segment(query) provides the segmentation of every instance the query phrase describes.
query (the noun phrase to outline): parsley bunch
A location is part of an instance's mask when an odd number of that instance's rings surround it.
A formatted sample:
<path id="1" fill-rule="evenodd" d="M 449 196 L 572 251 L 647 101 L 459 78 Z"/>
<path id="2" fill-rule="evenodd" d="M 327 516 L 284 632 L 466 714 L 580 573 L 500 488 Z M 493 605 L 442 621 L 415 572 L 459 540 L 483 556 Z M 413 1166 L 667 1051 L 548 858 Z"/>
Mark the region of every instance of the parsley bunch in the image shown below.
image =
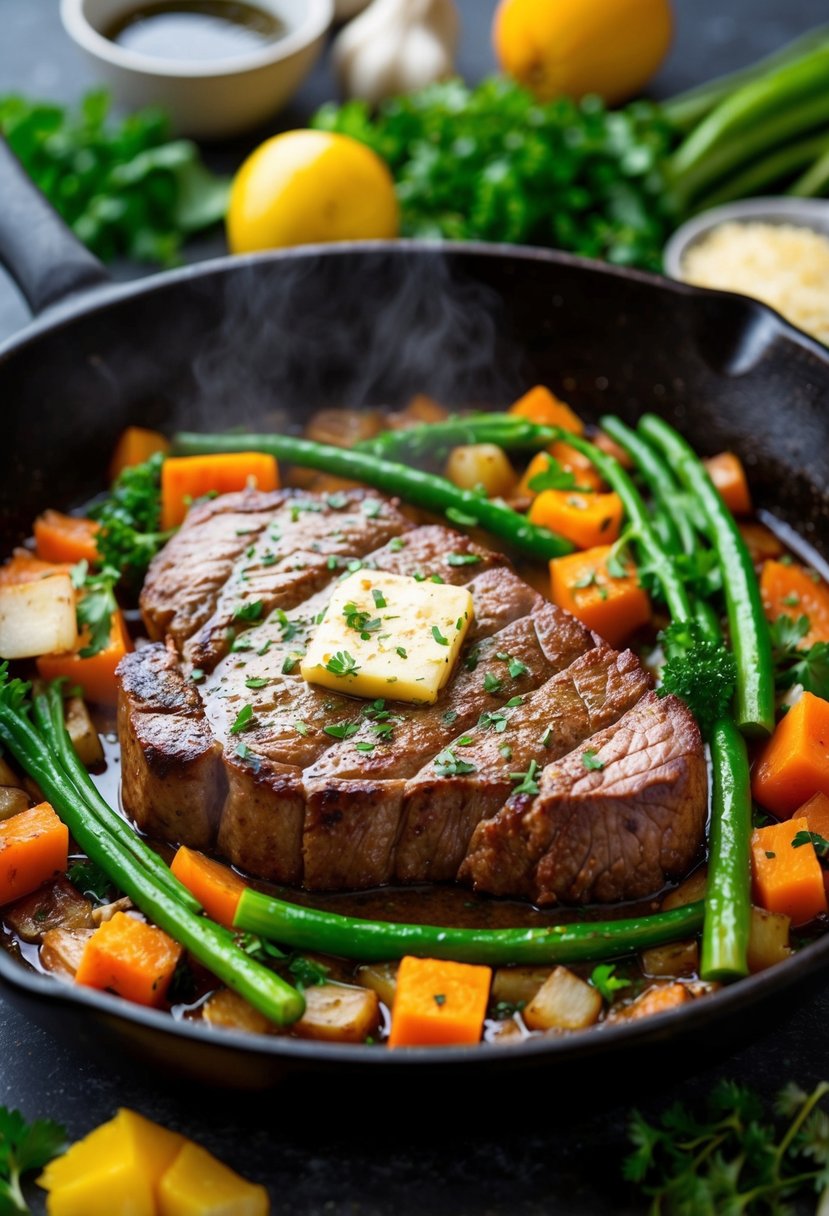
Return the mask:
<path id="1" fill-rule="evenodd" d="M 114 483 L 107 497 L 88 512 L 101 525 L 95 541 L 104 566 L 118 573 L 122 582 L 133 591 L 140 586 L 150 562 L 172 533 L 160 531 L 161 505 L 160 483 L 163 454 L 158 452 L 143 463 L 124 469 Z"/>
<path id="2" fill-rule="evenodd" d="M 470 89 L 457 79 L 385 102 L 374 117 L 363 101 L 324 106 L 312 120 L 312 126 L 349 135 L 372 147 L 389 165 L 396 180 L 405 234 L 418 237 L 499 241 L 551 246 L 621 264 L 660 268 L 662 247 L 676 221 L 661 167 L 677 138 L 659 107 L 641 100 L 620 111 L 610 112 L 593 96 L 577 102 L 563 97 L 544 104 L 511 80 L 493 77 Z"/>
<path id="3" fill-rule="evenodd" d="M 704 1115 L 697 1115 L 676 1103 L 653 1125 L 637 1112 L 632 1114 L 628 1133 L 634 1149 L 624 1162 L 624 1178 L 639 1185 L 651 1199 L 650 1216 L 750 1216 L 761 1213 L 788 1216 L 793 1210 L 785 1201 L 801 1191 L 823 1192 L 829 1184 L 829 1118 L 818 1105 L 829 1089 L 824 1081 L 809 1094 L 790 1083 L 778 1096 L 774 1118 L 769 1117 L 756 1093 L 731 1081 L 722 1081 L 712 1089 Z"/>
<path id="4" fill-rule="evenodd" d="M 53 103 L 33 101 L 17 95 L 0 98 L 0 130 L 36 185 L 40 188 L 82 242 L 105 261 L 123 254 L 136 260 L 172 265 L 180 261 L 181 242 L 189 234 L 219 221 L 225 213 L 230 185 L 229 180 L 215 177 L 204 167 L 197 146 L 189 140 L 169 141 L 168 120 L 163 111 L 154 108 L 138 111 L 115 125 L 109 122 L 109 100 L 106 93 L 98 91 L 87 94 L 76 113 Z"/>
<path id="5" fill-rule="evenodd" d="M 795 618 L 782 614 L 770 625 L 775 673 L 775 682 L 778 689 L 785 690 L 797 685 L 823 699 L 829 699 L 829 644 L 821 641 L 806 649 L 800 648 L 800 644 L 811 628 L 809 619 L 805 614 Z"/>
<path id="6" fill-rule="evenodd" d="M 671 623 L 659 636 L 667 656 L 661 675 L 661 695 L 672 693 L 684 701 L 697 720 L 703 735 L 707 737 L 714 723 L 729 714 L 736 683 L 736 664 L 733 654 L 721 643 L 712 641 L 705 637 L 699 625 L 692 621 Z"/>
<path id="7" fill-rule="evenodd" d="M 14 1216 L 18 1214 L 30 1214 L 30 1209 L 22 1193 L 21 1182 L 22 1176 L 47 1164 L 62 1151 L 66 1138 L 65 1128 L 49 1120 L 38 1120 L 29 1125 L 19 1111 L 0 1107 L 0 1216 Z"/>

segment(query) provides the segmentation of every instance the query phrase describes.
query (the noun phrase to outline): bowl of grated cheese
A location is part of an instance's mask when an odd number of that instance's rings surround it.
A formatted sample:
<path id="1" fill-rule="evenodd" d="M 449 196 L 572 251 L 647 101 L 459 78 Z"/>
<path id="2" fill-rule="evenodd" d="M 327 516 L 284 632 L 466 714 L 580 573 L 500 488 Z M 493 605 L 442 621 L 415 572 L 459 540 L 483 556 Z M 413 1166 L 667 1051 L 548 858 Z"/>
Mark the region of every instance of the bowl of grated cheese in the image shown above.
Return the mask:
<path id="1" fill-rule="evenodd" d="M 711 209 L 686 222 L 673 235 L 665 247 L 663 262 L 666 275 L 695 285 L 741 293 L 767 303 L 795 325 L 829 346 L 829 201 L 781 197 L 744 200 Z"/>

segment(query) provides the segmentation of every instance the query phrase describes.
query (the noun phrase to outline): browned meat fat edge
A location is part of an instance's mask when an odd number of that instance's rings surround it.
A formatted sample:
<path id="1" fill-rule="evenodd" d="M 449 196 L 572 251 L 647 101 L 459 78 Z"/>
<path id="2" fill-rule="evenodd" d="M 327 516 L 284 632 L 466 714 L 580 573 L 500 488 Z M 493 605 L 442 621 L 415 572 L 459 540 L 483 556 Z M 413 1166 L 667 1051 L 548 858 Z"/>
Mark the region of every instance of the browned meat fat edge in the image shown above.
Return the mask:
<path id="1" fill-rule="evenodd" d="M 119 727 L 124 757 L 124 806 L 144 831 L 171 841 L 219 851 L 237 866 L 258 877 L 317 890 L 359 889 L 392 881 L 421 882 L 460 877 L 493 894 L 519 894 L 538 901 L 634 898 L 613 893 L 680 870 L 700 846 L 705 818 L 705 774 L 700 737 L 683 727 L 686 751 L 662 764 L 667 843 L 655 863 L 635 864 L 629 837 L 652 837 L 644 830 L 604 835 L 626 850 L 621 867 L 598 848 L 576 868 L 568 833 L 585 845 L 579 815 L 587 803 L 575 778 L 576 795 L 550 783 L 553 772 L 575 772 L 571 756 L 620 730 L 652 682 L 633 655 L 614 651 L 520 580 L 502 557 L 441 526 L 414 527 L 389 501 L 362 490 L 325 498 L 305 493 L 247 491 L 197 506 L 151 568 L 141 601 L 152 636 L 169 638 L 126 657 L 120 668 Z M 334 579 L 354 561 L 373 567 L 471 585 L 477 617 L 463 657 L 436 706 L 422 708 L 388 703 L 381 718 L 393 724 L 391 741 L 360 752 L 354 743 L 379 739 L 368 704 L 306 683 L 284 663 L 301 644 Z M 512 799 L 513 777 L 533 760 L 546 769 L 537 799 Z M 450 776 L 434 766 L 437 753 L 454 746 L 476 773 Z M 483 689 L 485 675 L 505 675 L 505 654 L 527 668 L 493 695 Z M 610 801 L 594 791 L 585 818 L 598 839 Z M 241 735 L 229 732 L 239 707 L 251 702 L 255 719 Z M 323 728 L 342 719 L 356 722 L 358 733 L 337 742 Z M 261 620 L 240 621 L 236 609 L 259 601 Z M 187 677 L 193 665 L 209 673 L 196 687 Z M 268 680 L 253 694 L 245 681 L 254 675 Z M 624 798 L 637 809 L 634 778 Z M 451 552 L 467 555 L 469 563 L 448 563 Z M 611 814 L 622 815 L 624 799 L 615 799 Z M 510 757 L 498 750 L 509 738 Z"/>

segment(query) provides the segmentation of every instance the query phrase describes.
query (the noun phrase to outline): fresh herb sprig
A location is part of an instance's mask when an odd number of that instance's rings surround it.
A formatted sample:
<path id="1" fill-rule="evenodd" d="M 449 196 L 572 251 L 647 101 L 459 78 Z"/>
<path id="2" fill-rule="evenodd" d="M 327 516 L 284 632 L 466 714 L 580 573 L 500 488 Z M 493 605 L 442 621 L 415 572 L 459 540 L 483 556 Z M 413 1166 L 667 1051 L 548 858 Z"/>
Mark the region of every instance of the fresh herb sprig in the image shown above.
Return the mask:
<path id="1" fill-rule="evenodd" d="M 115 481 L 108 496 L 90 509 L 89 514 L 99 522 L 100 529 L 96 536 L 96 543 L 104 567 L 118 572 L 121 582 L 133 591 L 140 587 L 150 562 L 172 533 L 161 531 L 161 469 L 164 454 L 156 453 L 143 463 L 124 469 Z"/>
<path id="2" fill-rule="evenodd" d="M 118 609 L 115 590 L 120 578 L 119 570 L 107 565 L 97 572 L 90 573 L 88 563 L 84 560 L 73 567 L 71 576 L 73 585 L 81 593 L 76 610 L 78 631 L 87 631 L 87 643 L 78 651 L 81 659 L 94 657 L 107 647 L 111 639 L 113 618 Z"/>
<path id="3" fill-rule="evenodd" d="M 695 1114 L 679 1103 L 672 1106 L 653 1124 L 634 1111 L 628 1132 L 634 1148 L 623 1164 L 625 1179 L 638 1185 L 651 1200 L 650 1216 L 689 1216 L 710 1213 L 783 1216 L 793 1210 L 784 1202 L 798 1194 L 821 1193 L 829 1186 L 829 1118 L 819 1104 L 829 1091 L 829 1083 L 821 1082 L 809 1095 L 792 1083 L 778 1094 L 773 1117 L 753 1090 L 730 1081 L 722 1081 L 713 1088 L 703 1114 Z"/>
<path id="4" fill-rule="evenodd" d="M 52 1120 L 38 1120 L 28 1123 L 19 1111 L 0 1106 L 0 1216 L 12 1216 L 16 1214 L 30 1214 L 30 1209 L 22 1192 L 21 1183 L 23 1176 L 46 1165 L 63 1150 L 66 1140 L 66 1129 Z"/>
<path id="5" fill-rule="evenodd" d="M 661 673 L 661 694 L 673 693 L 684 701 L 696 718 L 704 735 L 708 735 L 714 723 L 729 713 L 736 685 L 736 663 L 733 655 L 722 643 L 706 638 L 696 621 L 673 622 L 659 635 L 667 657 Z"/>
<path id="6" fill-rule="evenodd" d="M 770 626 L 776 687 L 783 692 L 797 684 L 822 699 L 829 699 L 829 644 L 820 640 L 807 648 L 802 648 L 801 643 L 810 630 L 809 616 L 803 615 L 796 618 L 781 614 Z"/>

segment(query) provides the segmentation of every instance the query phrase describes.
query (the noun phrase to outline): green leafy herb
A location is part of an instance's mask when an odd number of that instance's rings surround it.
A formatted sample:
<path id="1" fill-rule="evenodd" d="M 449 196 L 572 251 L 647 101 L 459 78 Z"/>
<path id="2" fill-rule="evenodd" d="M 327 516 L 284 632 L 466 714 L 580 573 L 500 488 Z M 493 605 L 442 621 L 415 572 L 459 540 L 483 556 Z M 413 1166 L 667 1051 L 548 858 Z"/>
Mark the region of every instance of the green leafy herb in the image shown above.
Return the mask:
<path id="1" fill-rule="evenodd" d="M 329 968 L 323 964 L 302 955 L 295 955 L 289 964 L 288 969 L 296 981 L 297 985 L 300 989 L 326 984 L 329 973 Z"/>
<path id="2" fill-rule="evenodd" d="M 280 961 L 287 957 L 284 951 L 274 944 L 259 936 L 249 932 L 236 934 L 236 941 L 239 946 L 246 954 L 260 962 L 267 964 L 275 960 Z"/>
<path id="3" fill-rule="evenodd" d="M 696 622 L 674 622 L 658 636 L 668 657 L 662 671 L 661 695 L 672 693 L 684 701 L 696 718 L 704 735 L 708 734 L 714 723 L 728 712 L 733 698 L 736 682 L 736 664 L 733 655 L 722 644 L 708 640 Z"/>
<path id="4" fill-rule="evenodd" d="M 264 605 L 262 599 L 240 603 L 236 606 L 232 615 L 232 619 L 253 622 L 260 620 L 263 612 Z"/>
<path id="5" fill-rule="evenodd" d="M 293 640 L 296 636 L 302 632 L 303 623 L 300 621 L 292 621 L 282 609 L 278 608 L 270 615 L 276 620 L 280 627 L 281 637 L 282 641 L 287 643 Z"/>
<path id="6" fill-rule="evenodd" d="M 358 741 L 355 745 L 355 750 L 365 753 L 371 753 L 375 748 L 376 744 L 366 741 Z"/>
<path id="7" fill-rule="evenodd" d="M 140 586 L 151 560 L 171 535 L 160 528 L 161 513 L 160 488 L 163 453 L 156 453 L 144 463 L 126 468 L 118 476 L 105 499 L 91 508 L 89 514 L 101 525 L 95 539 L 104 567 L 118 571 L 123 584 L 135 591 Z"/>
<path id="8" fill-rule="evenodd" d="M 372 632 L 376 632 L 381 626 L 381 621 L 379 617 L 372 618 L 369 612 L 359 610 L 354 602 L 347 602 L 343 609 L 347 627 L 357 631 L 363 640 L 368 640 Z"/>
<path id="9" fill-rule="evenodd" d="M 257 690 L 266 686 L 270 681 L 264 677 L 250 677 L 245 680 L 245 685 L 248 689 Z"/>
<path id="10" fill-rule="evenodd" d="M 433 625 L 431 631 L 434 640 L 439 644 L 443 646 L 449 646 L 449 641 L 442 633 L 437 625 Z"/>
<path id="11" fill-rule="evenodd" d="M 614 1001 L 616 992 L 630 986 L 630 980 L 615 975 L 615 964 L 599 964 L 593 970 L 589 978 L 589 982 L 609 1004 Z"/>
<path id="12" fill-rule="evenodd" d="M 534 795 L 539 793 L 539 785 L 535 778 L 539 767 L 537 761 L 533 760 L 530 761 L 527 771 L 523 772 L 510 773 L 511 781 L 519 783 L 516 787 L 513 793 L 518 794 L 523 794 Z"/>
<path id="13" fill-rule="evenodd" d="M 602 771 L 604 767 L 604 763 L 597 759 L 597 753 L 595 749 L 586 749 L 582 754 L 582 763 L 585 769 L 589 771 Z"/>
<path id="14" fill-rule="evenodd" d="M 513 708 L 522 705 L 524 701 L 524 696 L 518 695 L 509 699 L 506 703 L 506 708 Z"/>
<path id="15" fill-rule="evenodd" d="M 802 1195 L 808 1211 L 814 1208 L 814 1196 L 826 1190 L 829 1179 L 829 1119 L 819 1105 L 829 1089 L 823 1081 L 808 1095 L 792 1083 L 778 1095 L 774 1115 L 767 1111 L 757 1093 L 728 1080 L 718 1082 L 710 1092 L 705 1112 L 697 1114 L 675 1103 L 653 1124 L 634 1111 L 629 1121 L 629 1137 L 634 1149 L 624 1161 L 624 1178 L 640 1186 L 651 1201 L 650 1211 L 661 1216 L 699 1216 L 710 1213 L 781 1216 L 794 1210 L 786 1201 Z"/>
<path id="16" fill-rule="evenodd" d="M 508 722 L 507 716 L 501 711 L 485 711 L 481 713 L 477 726 L 482 729 L 493 729 L 498 733 L 503 733 L 506 729 Z"/>
<path id="17" fill-rule="evenodd" d="M 359 723 L 355 722 L 342 722 L 340 723 L 333 723 L 323 727 L 323 731 L 331 737 L 340 740 L 347 740 L 357 733 L 359 729 Z"/>
<path id="18" fill-rule="evenodd" d="M 523 675 L 528 673 L 529 670 L 526 664 L 517 659 L 509 658 L 508 663 L 508 670 L 511 678 L 516 679 Z"/>
<path id="19" fill-rule="evenodd" d="M 458 716 L 458 712 L 452 709 L 445 711 L 442 715 L 442 720 L 445 724 L 450 725 L 456 721 Z"/>
<path id="20" fill-rule="evenodd" d="M 404 660 L 408 658 L 407 651 L 403 646 L 397 646 L 396 651 L 397 655 Z"/>
<path id="21" fill-rule="evenodd" d="M 190 680 L 194 683 L 200 683 L 204 681 L 206 672 L 200 668 L 194 668 L 190 674 Z"/>
<path id="22" fill-rule="evenodd" d="M 376 588 L 372 589 L 372 596 L 375 606 L 379 609 L 387 607 L 387 602 L 382 591 Z"/>
<path id="23" fill-rule="evenodd" d="M 237 734 L 251 727 L 255 722 L 253 707 L 248 704 L 243 707 L 238 713 L 230 729 L 230 734 Z"/>
<path id="24" fill-rule="evenodd" d="M 564 468 L 560 461 L 550 455 L 546 455 L 546 468 L 540 473 L 532 477 L 527 485 L 533 493 L 540 493 L 546 490 L 560 490 L 589 489 L 586 487 L 578 487 L 575 475 L 572 471 Z"/>
<path id="25" fill-rule="evenodd" d="M 303 721 L 299 720 L 294 723 L 294 728 L 297 733 L 304 737 L 308 735 L 309 732 L 307 724 Z"/>
<path id="26" fill-rule="evenodd" d="M 67 871 L 67 877 L 70 883 L 83 895 L 100 904 L 106 903 L 111 900 L 114 888 L 111 881 L 103 870 L 95 863 L 90 860 L 82 860 L 74 863 Z"/>
<path id="27" fill-rule="evenodd" d="M 464 527 L 476 527 L 479 522 L 477 518 L 454 507 L 448 507 L 445 513 L 447 518 L 459 526 Z"/>
<path id="28" fill-rule="evenodd" d="M 324 665 L 330 673 L 340 677 L 345 677 L 355 675 L 360 668 L 355 658 L 347 651 L 339 651 Z"/>
<path id="29" fill-rule="evenodd" d="M 494 694 L 499 692 L 502 687 L 503 681 L 494 675 L 493 673 L 487 672 L 484 677 L 483 685 L 485 692 Z"/>
<path id="30" fill-rule="evenodd" d="M 554 732 L 552 725 L 548 725 L 545 729 L 541 737 L 540 742 L 543 747 L 549 747 Z"/>
<path id="31" fill-rule="evenodd" d="M 282 674 L 291 674 L 303 657 L 301 654 L 292 653 L 284 659 L 281 669 Z M 260 650 L 260 651 L 256 653 L 262 654 L 264 652 Z"/>
<path id="32" fill-rule="evenodd" d="M 806 690 L 823 699 L 829 699 L 829 643 L 819 641 L 807 649 L 800 648 L 800 644 L 810 629 L 809 618 L 805 615 L 794 618 L 782 614 L 770 626 L 776 686 L 782 691 L 799 684 Z"/>
<path id="33" fill-rule="evenodd" d="M 444 1005 L 446 1001 L 446 997 L 445 994 L 433 994 L 433 999 L 436 1005 L 440 1007 Z"/>
<path id="34" fill-rule="evenodd" d="M 452 567 L 458 567 L 480 563 L 482 559 L 479 555 L 472 553 L 466 553 L 452 552 L 447 555 L 446 560 L 447 564 Z"/>
<path id="35" fill-rule="evenodd" d="M 19 1111 L 0 1106 L 0 1212 L 5 1216 L 10 1216 L 14 1213 L 29 1214 L 30 1209 L 26 1202 L 21 1187 L 21 1181 L 23 1176 L 46 1165 L 63 1150 L 66 1140 L 66 1132 L 64 1127 L 50 1120 L 37 1120 L 29 1125 Z"/>
<path id="36" fill-rule="evenodd" d="M 526 1005 L 526 1000 L 521 1000 L 514 1002 L 500 1000 L 494 1004 L 490 1011 L 490 1016 L 497 1021 L 505 1021 L 514 1017 L 524 1009 Z"/>
<path id="37" fill-rule="evenodd" d="M 361 504 L 361 511 L 367 518 L 372 519 L 376 518 L 381 514 L 382 508 L 382 504 L 380 500 L 372 498 L 367 498 Z"/>
<path id="38" fill-rule="evenodd" d="M 824 859 L 829 858 L 829 840 L 818 833 L 807 831 L 798 831 L 795 835 L 791 843 L 793 848 L 797 848 L 812 844 L 818 856 Z"/>
<path id="39" fill-rule="evenodd" d="M 105 650 L 109 644 L 112 632 L 113 618 L 118 609 L 114 590 L 120 578 L 120 571 L 106 565 L 98 574 L 89 574 L 85 560 L 73 568 L 72 575 L 73 585 L 82 592 L 76 610 L 78 630 L 88 630 L 88 642 L 78 651 L 80 658 L 90 658 Z"/>
<path id="40" fill-rule="evenodd" d="M 477 766 L 472 763 L 457 758 L 452 749 L 446 748 L 434 759 L 434 766 L 439 772 L 441 776 L 457 776 L 469 774 L 477 771 Z"/>

